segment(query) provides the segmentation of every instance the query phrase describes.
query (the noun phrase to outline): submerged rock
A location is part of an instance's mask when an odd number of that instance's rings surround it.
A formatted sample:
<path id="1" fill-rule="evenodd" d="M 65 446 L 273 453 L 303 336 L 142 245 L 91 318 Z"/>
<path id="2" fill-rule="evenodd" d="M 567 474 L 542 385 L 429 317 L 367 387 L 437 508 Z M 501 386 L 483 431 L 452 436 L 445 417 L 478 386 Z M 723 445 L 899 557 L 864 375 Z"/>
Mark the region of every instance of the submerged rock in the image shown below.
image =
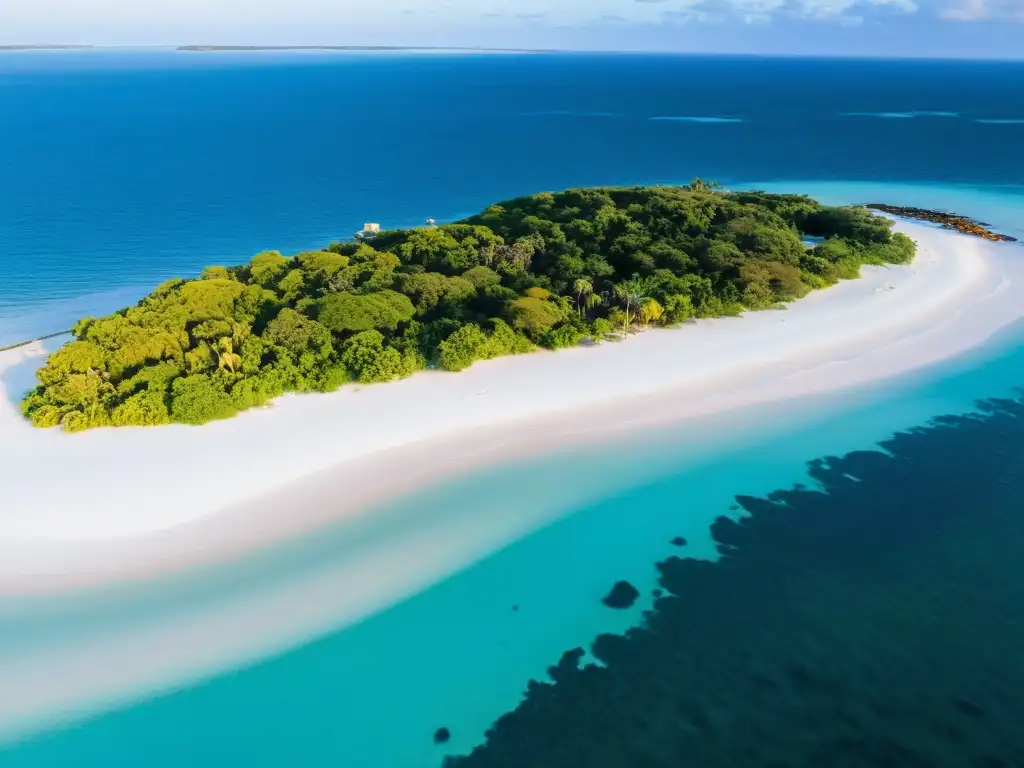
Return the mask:
<path id="1" fill-rule="evenodd" d="M 639 596 L 638 590 L 628 582 L 624 581 L 617 582 L 609 593 L 602 601 L 606 606 L 618 609 L 622 609 L 631 607 Z"/>
<path id="2" fill-rule="evenodd" d="M 434 742 L 437 744 L 443 744 L 449 742 L 451 735 L 448 728 L 442 727 L 437 730 L 434 735 Z"/>
<path id="3" fill-rule="evenodd" d="M 670 543 L 675 546 L 680 547 L 686 546 L 688 543 L 686 538 L 680 536 L 676 536 L 678 537 L 673 538 Z"/>

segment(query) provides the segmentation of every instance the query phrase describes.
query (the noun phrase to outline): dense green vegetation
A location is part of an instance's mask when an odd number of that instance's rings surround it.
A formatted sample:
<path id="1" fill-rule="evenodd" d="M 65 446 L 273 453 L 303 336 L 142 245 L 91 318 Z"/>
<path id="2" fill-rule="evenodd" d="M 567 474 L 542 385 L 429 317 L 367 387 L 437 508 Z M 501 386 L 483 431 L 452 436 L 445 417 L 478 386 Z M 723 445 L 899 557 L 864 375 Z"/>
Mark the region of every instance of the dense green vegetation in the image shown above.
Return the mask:
<path id="1" fill-rule="evenodd" d="M 104 318 L 81 320 L 74 329 L 75 339 L 50 356 L 38 375 L 40 385 L 25 398 L 22 409 L 35 425 L 73 430 L 112 425 L 200 424 L 264 404 L 285 392 L 331 391 L 350 381 L 381 382 L 403 377 L 428 366 L 456 372 L 481 359 L 620 336 L 638 325 L 664 325 L 773 307 L 845 278 L 856 278 L 862 263 L 907 263 L 915 251 L 911 239 L 891 232 L 891 222 L 859 207 L 830 208 L 803 196 L 721 191 L 698 180 L 687 187 L 584 189 L 521 198 L 495 205 L 466 221 L 439 227 L 383 232 L 370 242 L 343 243 L 288 258 L 274 251 L 257 254 L 246 266 L 206 268 L 198 279 L 167 281 L 136 305 Z M 801 236 L 827 238 L 810 248 Z"/>

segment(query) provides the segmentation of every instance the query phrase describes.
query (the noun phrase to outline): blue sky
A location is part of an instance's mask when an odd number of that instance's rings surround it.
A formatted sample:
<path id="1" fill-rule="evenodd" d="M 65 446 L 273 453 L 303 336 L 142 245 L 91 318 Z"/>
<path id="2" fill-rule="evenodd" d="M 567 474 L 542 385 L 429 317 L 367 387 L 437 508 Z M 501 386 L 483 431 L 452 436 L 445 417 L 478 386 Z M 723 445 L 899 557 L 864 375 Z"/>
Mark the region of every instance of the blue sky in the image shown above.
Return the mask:
<path id="1" fill-rule="evenodd" d="M 375 44 L 673 51 L 1024 58 L 1024 0 L 0 0 L 0 44 L 79 42 L 106 45 L 162 45 L 188 43 L 254 44 Z"/>

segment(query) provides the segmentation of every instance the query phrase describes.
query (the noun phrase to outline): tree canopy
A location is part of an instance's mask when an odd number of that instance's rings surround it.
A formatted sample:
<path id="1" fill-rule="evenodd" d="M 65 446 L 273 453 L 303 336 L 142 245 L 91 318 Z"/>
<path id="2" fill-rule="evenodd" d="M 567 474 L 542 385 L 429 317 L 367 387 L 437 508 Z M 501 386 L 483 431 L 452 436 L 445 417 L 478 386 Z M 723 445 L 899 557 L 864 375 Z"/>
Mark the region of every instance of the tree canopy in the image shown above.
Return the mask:
<path id="1" fill-rule="evenodd" d="M 681 187 L 577 189 L 518 198 L 493 205 L 465 221 L 437 227 L 382 232 L 370 242 L 342 243 L 289 257 L 272 250 L 255 255 L 245 266 L 209 266 L 195 279 L 166 281 L 133 307 L 75 324 L 75 339 L 50 356 L 21 407 L 36 426 L 76 430 L 104 426 L 200 424 L 261 405 L 286 392 L 330 391 L 350 381 L 387 382 L 426 367 L 455 371 L 496 356 L 574 345 L 586 337 L 599 341 L 610 333 L 628 334 L 635 325 L 665 325 L 777 306 L 842 279 L 856 277 L 862 264 L 907 263 L 916 251 L 911 239 L 892 232 L 890 221 L 859 207 L 827 207 L 806 196 L 724 191 L 711 181 Z M 811 246 L 807 237 L 825 238 Z"/>

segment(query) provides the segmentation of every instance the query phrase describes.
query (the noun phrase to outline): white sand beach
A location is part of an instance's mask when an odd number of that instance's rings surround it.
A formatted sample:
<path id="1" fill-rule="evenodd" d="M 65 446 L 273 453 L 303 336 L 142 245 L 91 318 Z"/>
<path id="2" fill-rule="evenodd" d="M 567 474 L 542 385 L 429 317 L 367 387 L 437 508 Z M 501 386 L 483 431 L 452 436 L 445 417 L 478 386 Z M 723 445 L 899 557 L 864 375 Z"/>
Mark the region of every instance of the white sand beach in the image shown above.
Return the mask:
<path id="1" fill-rule="evenodd" d="M 624 342 L 489 361 L 457 374 L 425 373 L 391 384 L 347 388 L 333 395 L 287 396 L 266 409 L 203 427 L 101 430 L 74 435 L 32 429 L 9 400 L 30 384 L 42 348 L 34 345 L 0 354 L 0 381 L 8 391 L 0 400 L 0 625 L 18 629 L 0 659 L 0 742 L 23 735 L 56 719 L 73 718 L 265 657 L 379 611 L 566 514 L 589 494 L 595 499 L 637 476 L 620 477 L 605 463 L 596 474 L 556 468 L 526 487 L 498 483 L 474 505 L 445 504 L 445 496 L 401 509 L 373 506 L 468 470 L 575 446 L 606 445 L 615 435 L 759 404 L 754 413 L 766 421 L 793 418 L 795 397 L 846 390 L 853 397 L 884 379 L 967 352 L 1024 315 L 1024 265 L 1018 257 L 983 241 L 923 226 L 899 223 L 921 246 L 912 266 L 865 269 L 863 277 L 811 295 L 786 309 L 642 332 Z M 174 586 L 118 595 L 80 593 L 88 585 L 122 586 L 160 573 L 193 572 L 195 564 L 216 563 L 339 521 L 351 524 L 334 555 L 304 572 L 228 595 L 200 590 L 192 601 L 174 602 Z M 89 631 L 62 632 L 60 622 L 69 614 Z"/>
<path id="2" fill-rule="evenodd" d="M 12 402 L 31 382 L 31 373 L 42 361 L 40 344 L 0 354 L 0 417 L 0 593 L 42 590 L 210 560 L 288 536 L 470 466 L 593 440 L 602 432 L 661 424 L 747 405 L 847 387 L 869 387 L 873 381 L 930 364 L 968 350 L 1024 314 L 1023 288 L 990 257 L 991 243 L 916 224 L 900 223 L 897 227 L 919 241 L 919 253 L 912 266 L 865 269 L 863 277 L 810 295 L 785 309 L 692 323 L 677 329 L 643 331 L 622 342 L 487 361 L 459 374 L 427 372 L 390 384 L 348 387 L 331 395 L 285 396 L 269 407 L 209 426 L 107 429 L 72 435 L 28 426 Z"/>

